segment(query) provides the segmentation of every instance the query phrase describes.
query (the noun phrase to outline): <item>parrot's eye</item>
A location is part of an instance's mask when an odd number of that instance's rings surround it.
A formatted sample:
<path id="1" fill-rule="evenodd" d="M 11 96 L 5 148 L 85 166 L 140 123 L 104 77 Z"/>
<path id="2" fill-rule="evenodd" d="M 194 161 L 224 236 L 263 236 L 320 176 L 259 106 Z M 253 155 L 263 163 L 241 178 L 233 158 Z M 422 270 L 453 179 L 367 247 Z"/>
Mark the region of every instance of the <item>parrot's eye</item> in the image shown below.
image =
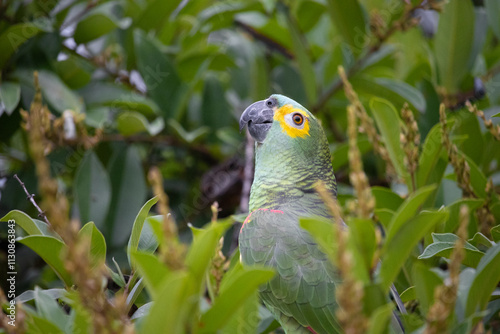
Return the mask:
<path id="1" fill-rule="evenodd" d="M 299 113 L 295 113 L 292 118 L 294 123 L 294 124 L 299 126 L 303 124 L 304 122 L 304 117 L 303 115 Z"/>
<path id="2" fill-rule="evenodd" d="M 271 108 L 275 106 L 276 104 L 275 100 L 271 98 L 267 100 L 266 101 L 265 103 L 267 107 Z"/>

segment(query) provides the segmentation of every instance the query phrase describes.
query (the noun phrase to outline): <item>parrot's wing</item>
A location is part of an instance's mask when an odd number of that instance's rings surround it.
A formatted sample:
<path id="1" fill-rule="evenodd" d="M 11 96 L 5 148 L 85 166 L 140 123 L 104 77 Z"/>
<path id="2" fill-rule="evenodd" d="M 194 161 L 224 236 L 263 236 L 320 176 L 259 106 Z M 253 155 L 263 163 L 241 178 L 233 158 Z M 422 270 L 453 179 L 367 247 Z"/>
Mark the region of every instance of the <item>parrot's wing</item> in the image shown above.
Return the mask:
<path id="1" fill-rule="evenodd" d="M 340 280 L 339 275 L 324 253 L 319 250 L 318 246 L 307 232 L 298 226 L 298 214 L 272 210 L 255 210 L 247 219 L 240 234 L 240 249 L 243 262 L 247 264 L 257 264 L 269 266 L 276 269 L 277 273 L 271 281 L 261 287 L 261 295 L 264 302 L 277 317 L 287 332 L 299 332 L 305 328 L 292 330 L 293 326 L 311 327 L 316 333 L 339 333 L 341 329 L 334 315 L 336 306 L 335 289 Z"/>

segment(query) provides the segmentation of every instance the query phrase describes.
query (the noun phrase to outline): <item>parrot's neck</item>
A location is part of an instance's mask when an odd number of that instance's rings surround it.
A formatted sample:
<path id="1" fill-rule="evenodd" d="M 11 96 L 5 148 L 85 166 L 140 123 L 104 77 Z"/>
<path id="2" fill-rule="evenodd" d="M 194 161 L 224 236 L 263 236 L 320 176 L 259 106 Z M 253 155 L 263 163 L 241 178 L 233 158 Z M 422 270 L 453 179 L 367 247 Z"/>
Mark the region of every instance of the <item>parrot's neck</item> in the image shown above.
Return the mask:
<path id="1" fill-rule="evenodd" d="M 287 145 L 266 145 L 266 143 L 256 145 L 255 174 L 254 181 L 252 186 L 249 207 L 250 211 L 260 208 L 274 208 L 286 205 L 301 204 L 300 200 L 311 200 L 315 202 L 322 203 L 315 189 L 316 182 L 322 181 L 330 192 L 336 196 L 336 182 L 331 163 L 331 158 L 326 138 L 315 143 L 315 147 L 305 148 L 287 147 Z"/>

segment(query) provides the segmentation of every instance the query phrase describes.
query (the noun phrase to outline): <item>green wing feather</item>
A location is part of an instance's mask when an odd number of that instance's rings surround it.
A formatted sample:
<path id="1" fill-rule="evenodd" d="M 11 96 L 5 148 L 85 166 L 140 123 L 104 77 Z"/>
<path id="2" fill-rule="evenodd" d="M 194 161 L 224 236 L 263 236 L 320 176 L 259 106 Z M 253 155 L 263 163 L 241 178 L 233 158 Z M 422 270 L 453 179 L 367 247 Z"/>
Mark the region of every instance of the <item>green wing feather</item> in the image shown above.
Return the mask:
<path id="1" fill-rule="evenodd" d="M 336 270 L 321 251 L 308 233 L 299 227 L 298 219 L 305 214 L 289 208 L 282 208 L 282 211 L 265 209 L 254 211 L 242 228 L 239 241 L 242 261 L 247 264 L 258 264 L 274 267 L 277 271 L 277 275 L 268 283 L 261 287 L 261 297 L 266 305 L 280 321 L 287 333 L 310 333 L 305 327 L 310 327 L 318 333 L 337 333 L 341 332 L 340 326 L 333 315 L 336 307 L 335 288 L 340 279 Z"/>

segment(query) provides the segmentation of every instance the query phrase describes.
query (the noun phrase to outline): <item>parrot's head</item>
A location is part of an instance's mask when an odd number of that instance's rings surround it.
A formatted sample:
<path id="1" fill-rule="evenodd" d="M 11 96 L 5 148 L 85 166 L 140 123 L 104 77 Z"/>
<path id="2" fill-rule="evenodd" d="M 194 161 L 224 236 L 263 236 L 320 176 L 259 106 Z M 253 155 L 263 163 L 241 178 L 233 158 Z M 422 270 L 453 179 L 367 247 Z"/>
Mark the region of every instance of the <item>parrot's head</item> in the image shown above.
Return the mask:
<path id="1" fill-rule="evenodd" d="M 259 193 L 260 189 L 266 189 L 266 196 L 270 193 L 273 198 L 290 199 L 296 194 L 298 198 L 304 193 L 314 192 L 314 184 L 321 179 L 335 194 L 335 182 L 331 162 L 331 157 L 327 140 L 320 123 L 317 118 L 299 103 L 283 95 L 273 94 L 267 99 L 253 103 L 242 114 L 240 120 L 240 128 L 247 126 L 250 134 L 256 140 L 256 160 L 254 184 L 252 190 L 251 203 L 263 196 Z M 252 203 L 257 205 L 266 205 L 266 203 Z"/>

